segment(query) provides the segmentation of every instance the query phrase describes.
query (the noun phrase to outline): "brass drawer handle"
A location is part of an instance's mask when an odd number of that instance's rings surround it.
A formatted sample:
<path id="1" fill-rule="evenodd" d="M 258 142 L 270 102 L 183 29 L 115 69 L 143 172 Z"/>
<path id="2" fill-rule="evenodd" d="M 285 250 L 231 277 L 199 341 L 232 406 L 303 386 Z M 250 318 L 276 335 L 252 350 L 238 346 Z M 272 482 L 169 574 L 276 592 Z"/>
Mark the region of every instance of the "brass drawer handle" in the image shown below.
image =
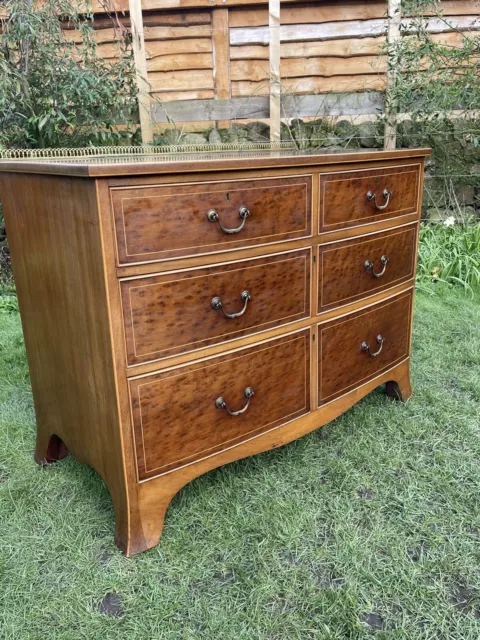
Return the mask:
<path id="1" fill-rule="evenodd" d="M 375 272 L 374 268 L 374 264 L 369 260 L 365 260 L 364 266 L 366 270 L 371 272 L 371 273 L 374 278 L 378 278 L 382 277 L 385 273 L 387 265 L 389 261 L 387 257 L 383 255 L 380 259 L 381 264 L 383 265 L 383 269 L 379 272 Z"/>
<path id="2" fill-rule="evenodd" d="M 218 222 L 221 229 L 224 233 L 229 234 L 234 234 L 240 232 L 244 227 L 247 219 L 251 214 L 249 210 L 246 206 L 241 206 L 239 210 L 239 215 L 241 219 L 242 217 L 242 222 L 239 227 L 235 228 L 227 228 L 223 226 L 219 218 L 219 215 L 216 209 L 210 209 L 207 214 L 207 217 L 210 222 Z"/>
<path id="3" fill-rule="evenodd" d="M 370 356 L 372 357 L 376 357 L 381 353 L 385 339 L 379 334 L 376 339 L 377 343 L 381 346 L 379 348 L 376 352 L 372 352 L 370 346 L 366 341 L 362 342 L 361 346 L 361 350 L 365 352 L 368 351 Z"/>
<path id="4" fill-rule="evenodd" d="M 220 409 L 225 409 L 228 415 L 233 416 L 237 416 L 244 413 L 249 407 L 250 401 L 254 394 L 254 391 L 252 387 L 247 387 L 244 391 L 244 395 L 247 399 L 246 403 L 242 409 L 235 411 L 231 411 L 228 407 L 223 397 L 218 397 L 215 402 L 216 407 Z"/>
<path id="5" fill-rule="evenodd" d="M 390 199 L 392 195 L 392 192 L 387 189 L 384 189 L 383 193 L 383 197 L 384 197 L 386 201 L 384 205 L 379 205 L 376 200 L 376 194 L 370 190 L 367 194 L 367 200 L 369 201 L 373 201 L 375 205 L 378 210 L 385 210 L 387 207 L 389 203 Z"/>
<path id="6" fill-rule="evenodd" d="M 231 319 L 237 318 L 243 315 L 247 309 L 248 303 L 252 298 L 250 293 L 248 290 L 244 290 L 241 294 L 240 298 L 245 303 L 241 311 L 234 313 L 228 313 L 224 310 L 222 302 L 220 297 L 216 296 L 212 299 L 211 304 L 213 309 L 217 310 L 221 309 L 225 317 Z"/>

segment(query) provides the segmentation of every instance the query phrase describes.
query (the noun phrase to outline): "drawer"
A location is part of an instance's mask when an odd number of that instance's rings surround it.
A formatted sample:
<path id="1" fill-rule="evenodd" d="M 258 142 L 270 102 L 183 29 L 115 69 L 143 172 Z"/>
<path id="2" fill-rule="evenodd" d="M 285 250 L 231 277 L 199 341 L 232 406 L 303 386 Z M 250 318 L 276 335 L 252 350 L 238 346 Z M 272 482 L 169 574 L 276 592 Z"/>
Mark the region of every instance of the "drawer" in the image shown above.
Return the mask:
<path id="1" fill-rule="evenodd" d="M 319 396 L 319 405 L 331 400 L 357 387 L 406 358 L 409 354 L 412 295 L 411 291 L 378 305 L 319 326 L 319 372 L 318 376 Z"/>
<path id="2" fill-rule="evenodd" d="M 126 338 L 128 364 L 132 365 L 190 351 L 298 320 L 310 316 L 310 284 L 311 248 L 262 258 L 187 271 L 122 281 L 121 288 Z"/>
<path id="3" fill-rule="evenodd" d="M 358 239 L 326 245 L 319 248 L 319 291 L 318 312 L 352 302 L 362 297 L 377 293 L 387 288 L 409 280 L 414 276 L 416 245 L 417 223 L 415 225 Z"/>
<path id="4" fill-rule="evenodd" d="M 130 188 L 111 188 L 111 195 L 115 221 L 119 264 L 124 264 L 190 256 L 307 237 L 311 234 L 311 175 L 266 179 L 225 181 Z"/>
<path id="5" fill-rule="evenodd" d="M 309 329 L 279 339 L 179 368 L 129 381 L 131 397 L 139 480 L 148 478 L 213 454 L 309 412 L 310 404 Z M 232 412 L 245 410 L 238 415 L 228 415 L 227 409 Z M 248 398 L 251 388 L 255 394 Z"/>
<path id="6" fill-rule="evenodd" d="M 419 209 L 420 163 L 410 165 L 387 167 L 379 169 L 342 172 L 320 175 L 320 232 L 327 232 L 409 214 L 416 213 Z"/>

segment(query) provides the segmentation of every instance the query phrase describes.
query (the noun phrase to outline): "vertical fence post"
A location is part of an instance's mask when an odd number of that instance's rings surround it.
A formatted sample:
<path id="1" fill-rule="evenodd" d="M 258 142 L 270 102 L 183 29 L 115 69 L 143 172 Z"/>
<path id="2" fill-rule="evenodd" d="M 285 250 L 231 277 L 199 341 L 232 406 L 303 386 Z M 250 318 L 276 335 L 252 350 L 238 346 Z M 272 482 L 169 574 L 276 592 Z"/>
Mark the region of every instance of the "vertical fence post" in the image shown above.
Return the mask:
<path id="1" fill-rule="evenodd" d="M 388 60 L 387 81 L 386 91 L 392 86 L 395 81 L 396 75 L 398 72 L 398 63 L 396 45 L 401 36 L 400 30 L 402 14 L 401 9 L 401 0 L 388 0 L 387 27 Z M 395 149 L 396 145 L 396 121 L 395 104 L 386 102 L 386 112 L 384 138 L 384 149 Z"/>
<path id="2" fill-rule="evenodd" d="M 269 0 L 269 51 L 270 73 L 270 138 L 271 142 L 280 142 L 281 100 L 280 63 L 280 0 Z"/>
<path id="3" fill-rule="evenodd" d="M 228 8 L 224 7 L 212 8 L 212 40 L 213 74 L 215 97 L 217 99 L 229 99 L 231 95 L 230 70 L 229 20 L 228 15 Z M 230 126 L 230 121 L 219 121 L 216 125 L 221 128 Z"/>
<path id="4" fill-rule="evenodd" d="M 151 114 L 150 93 L 150 87 L 147 75 L 147 67 L 144 34 L 141 0 L 129 0 L 129 8 L 132 36 L 132 43 L 136 72 L 136 79 L 138 90 L 139 116 L 143 144 L 148 144 L 153 142 L 153 130 Z"/>

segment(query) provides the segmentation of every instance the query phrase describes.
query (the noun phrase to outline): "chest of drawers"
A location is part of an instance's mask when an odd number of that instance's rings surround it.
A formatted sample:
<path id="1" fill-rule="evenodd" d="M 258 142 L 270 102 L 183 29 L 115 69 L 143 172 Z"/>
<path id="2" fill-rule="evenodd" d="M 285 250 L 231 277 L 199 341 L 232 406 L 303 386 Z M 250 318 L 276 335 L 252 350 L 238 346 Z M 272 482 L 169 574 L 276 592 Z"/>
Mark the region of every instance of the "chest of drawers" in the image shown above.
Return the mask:
<path id="1" fill-rule="evenodd" d="M 80 461 L 91 465 L 104 480 L 114 500 L 116 543 L 128 556 L 152 547 L 159 541 L 168 504 L 183 485 L 216 466 L 288 443 L 334 419 L 377 386 L 385 383 L 387 395 L 405 400 L 410 396 L 409 367 L 413 294 L 424 163 L 428 149 L 406 151 L 317 154 L 277 152 L 8 161 L 0 162 L 0 197 L 3 202 L 32 383 L 37 423 L 36 461 L 43 464 L 61 459 L 69 451 Z"/>

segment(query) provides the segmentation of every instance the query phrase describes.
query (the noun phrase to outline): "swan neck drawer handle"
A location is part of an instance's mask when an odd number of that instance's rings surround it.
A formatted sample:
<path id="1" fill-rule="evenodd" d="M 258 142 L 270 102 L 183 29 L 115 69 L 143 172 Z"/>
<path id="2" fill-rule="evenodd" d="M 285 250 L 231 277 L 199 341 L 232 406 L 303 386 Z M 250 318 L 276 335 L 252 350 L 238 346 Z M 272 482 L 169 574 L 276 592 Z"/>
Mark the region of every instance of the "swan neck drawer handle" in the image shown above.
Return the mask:
<path id="1" fill-rule="evenodd" d="M 248 408 L 250 404 L 251 399 L 254 395 L 254 391 L 252 387 L 247 387 L 244 391 L 244 395 L 247 399 L 246 403 L 242 409 L 235 411 L 231 411 L 228 407 L 224 398 L 220 396 L 216 399 L 215 404 L 218 409 L 225 409 L 228 415 L 233 416 L 237 416 L 243 414 Z"/>
<path id="2" fill-rule="evenodd" d="M 248 290 L 244 290 L 240 296 L 241 300 L 244 304 L 243 308 L 239 312 L 233 313 L 227 313 L 224 308 L 220 297 L 216 296 L 211 300 L 211 305 L 214 310 L 218 310 L 221 309 L 225 317 L 231 319 L 237 318 L 243 315 L 247 309 L 248 303 L 252 298 L 250 293 Z"/>
<path id="3" fill-rule="evenodd" d="M 387 207 L 390 201 L 391 195 L 392 197 L 392 192 L 387 189 L 384 189 L 383 193 L 383 197 L 386 201 L 385 204 L 381 205 L 378 204 L 376 198 L 376 194 L 370 190 L 367 194 L 367 200 L 371 202 L 372 200 L 378 210 L 385 210 Z"/>
<path id="4" fill-rule="evenodd" d="M 380 346 L 378 350 L 376 352 L 372 352 L 370 346 L 366 341 L 362 342 L 361 346 L 361 350 L 364 352 L 368 352 L 371 357 L 376 357 L 381 353 L 385 339 L 379 334 L 376 339 L 377 344 L 381 345 Z"/>
<path id="5" fill-rule="evenodd" d="M 227 234 L 234 234 L 240 232 L 244 227 L 247 219 L 251 214 L 249 210 L 246 206 L 241 206 L 239 210 L 239 215 L 242 220 L 242 222 L 239 227 L 235 228 L 227 228 L 223 226 L 220 220 L 219 215 L 216 209 L 210 209 L 207 213 L 207 219 L 211 222 L 218 222 L 219 225 L 222 231 Z"/>
<path id="6" fill-rule="evenodd" d="M 383 265 L 383 269 L 379 272 L 375 272 L 373 262 L 367 259 L 364 264 L 365 269 L 371 273 L 374 278 L 378 278 L 382 277 L 385 273 L 389 260 L 384 254 L 380 259 L 381 264 Z"/>

